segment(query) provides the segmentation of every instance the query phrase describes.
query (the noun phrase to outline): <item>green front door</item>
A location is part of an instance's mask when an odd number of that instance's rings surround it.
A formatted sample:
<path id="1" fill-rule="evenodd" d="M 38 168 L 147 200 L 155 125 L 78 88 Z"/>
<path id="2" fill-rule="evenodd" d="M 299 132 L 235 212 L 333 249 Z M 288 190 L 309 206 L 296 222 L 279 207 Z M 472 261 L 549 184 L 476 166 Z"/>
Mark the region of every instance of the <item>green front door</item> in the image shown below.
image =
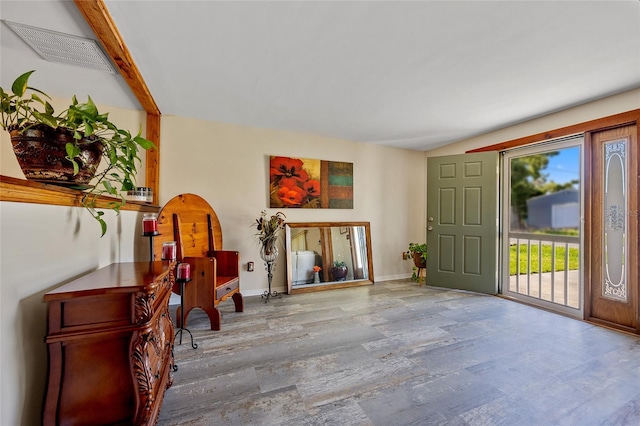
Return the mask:
<path id="1" fill-rule="evenodd" d="M 427 285 L 467 290 L 492 294 L 497 294 L 497 251 L 498 247 L 497 234 L 497 195 L 498 183 L 497 160 L 498 154 L 494 152 L 479 153 L 427 158 L 427 245 L 428 249 L 427 266 Z"/>

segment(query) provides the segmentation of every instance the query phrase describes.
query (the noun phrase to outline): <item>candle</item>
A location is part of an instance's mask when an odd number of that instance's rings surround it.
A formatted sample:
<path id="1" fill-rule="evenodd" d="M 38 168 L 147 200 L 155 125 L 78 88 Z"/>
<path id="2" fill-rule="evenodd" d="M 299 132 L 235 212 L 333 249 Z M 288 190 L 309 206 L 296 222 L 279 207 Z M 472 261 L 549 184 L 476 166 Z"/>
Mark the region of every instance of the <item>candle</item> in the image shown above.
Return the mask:
<path id="1" fill-rule="evenodd" d="M 146 235 L 152 235 L 157 234 L 158 228 L 157 215 L 154 213 L 145 213 L 143 216 L 143 233 Z"/>
<path id="2" fill-rule="evenodd" d="M 183 280 L 187 281 L 190 280 L 190 264 L 188 263 L 179 263 L 177 266 L 176 278 L 179 280 Z"/>
<path id="3" fill-rule="evenodd" d="M 177 256 L 177 248 L 176 243 L 175 241 L 172 241 L 168 242 L 164 242 L 162 246 L 162 259 L 165 260 L 175 260 Z"/>

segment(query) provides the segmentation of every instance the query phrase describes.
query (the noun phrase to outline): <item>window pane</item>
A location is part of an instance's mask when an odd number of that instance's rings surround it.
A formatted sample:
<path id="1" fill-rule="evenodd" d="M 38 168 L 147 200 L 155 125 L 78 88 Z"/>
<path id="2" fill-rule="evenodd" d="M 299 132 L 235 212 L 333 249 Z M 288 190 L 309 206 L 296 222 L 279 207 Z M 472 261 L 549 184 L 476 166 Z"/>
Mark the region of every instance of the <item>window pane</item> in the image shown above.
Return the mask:
<path id="1" fill-rule="evenodd" d="M 536 154 L 511 158 L 510 163 L 511 190 L 510 199 L 510 230 L 517 232 L 529 232 L 574 235 L 578 235 L 580 223 L 580 147 L 576 146 L 563 149 L 544 152 Z"/>

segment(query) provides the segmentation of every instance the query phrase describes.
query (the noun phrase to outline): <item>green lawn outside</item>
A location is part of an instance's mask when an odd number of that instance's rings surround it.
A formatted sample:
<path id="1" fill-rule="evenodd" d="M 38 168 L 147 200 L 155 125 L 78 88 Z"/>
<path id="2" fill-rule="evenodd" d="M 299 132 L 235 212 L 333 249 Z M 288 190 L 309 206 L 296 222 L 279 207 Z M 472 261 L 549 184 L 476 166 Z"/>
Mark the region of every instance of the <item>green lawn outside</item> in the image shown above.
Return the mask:
<path id="1" fill-rule="evenodd" d="M 551 245 L 542 245 L 542 272 L 551 272 L 552 268 L 552 249 Z M 556 247 L 556 256 L 555 271 L 564 271 L 565 267 L 565 247 Z M 527 265 L 528 257 L 527 253 L 528 245 L 520 245 L 520 265 L 519 274 L 527 274 Z M 569 248 L 569 270 L 577 270 L 579 267 L 579 250 L 576 248 Z M 531 245 L 531 273 L 538 273 L 540 268 L 538 256 L 538 245 Z M 510 275 L 516 275 L 516 245 L 510 246 Z"/>
<path id="2" fill-rule="evenodd" d="M 579 236 L 579 230 L 575 228 L 565 228 L 561 229 L 543 229 L 531 231 L 528 231 L 536 234 L 560 235 L 573 236 Z"/>

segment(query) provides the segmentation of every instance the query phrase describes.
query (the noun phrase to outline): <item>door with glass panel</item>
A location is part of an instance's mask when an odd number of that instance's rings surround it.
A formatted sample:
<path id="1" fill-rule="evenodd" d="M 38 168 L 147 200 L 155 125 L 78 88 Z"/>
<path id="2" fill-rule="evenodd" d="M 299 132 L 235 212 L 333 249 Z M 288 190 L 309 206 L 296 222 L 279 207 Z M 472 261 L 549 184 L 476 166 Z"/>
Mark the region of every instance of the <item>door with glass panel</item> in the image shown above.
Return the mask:
<path id="1" fill-rule="evenodd" d="M 502 269 L 501 290 L 504 295 L 579 318 L 583 318 L 583 258 L 582 241 L 584 200 L 582 180 L 583 136 L 580 135 L 504 152 L 503 171 Z"/>
<path id="2" fill-rule="evenodd" d="M 638 170 L 637 133 L 636 126 L 627 126 L 596 133 L 592 135 L 589 165 L 592 178 L 589 194 L 589 203 L 591 207 L 589 219 L 589 244 L 591 251 L 591 258 L 587 312 L 587 319 L 640 333 L 638 305 L 638 205 L 637 186 Z"/>

